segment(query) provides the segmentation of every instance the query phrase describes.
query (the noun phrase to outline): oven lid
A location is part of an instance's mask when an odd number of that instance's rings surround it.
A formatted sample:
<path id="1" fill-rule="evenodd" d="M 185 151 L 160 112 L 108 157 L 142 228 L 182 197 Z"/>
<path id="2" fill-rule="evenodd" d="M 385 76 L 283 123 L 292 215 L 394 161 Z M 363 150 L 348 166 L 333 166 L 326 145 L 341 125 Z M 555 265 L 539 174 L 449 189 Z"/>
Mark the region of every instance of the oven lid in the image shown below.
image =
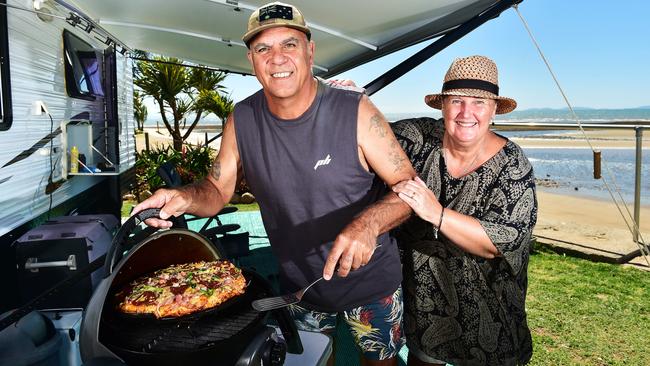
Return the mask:
<path id="1" fill-rule="evenodd" d="M 221 259 L 221 255 L 208 239 L 199 234 L 186 229 L 169 229 L 155 233 L 136 245 L 122 257 L 113 269 L 109 277 L 112 289 L 120 288 L 132 280 L 140 276 L 171 265 L 203 261 L 213 261 Z"/>

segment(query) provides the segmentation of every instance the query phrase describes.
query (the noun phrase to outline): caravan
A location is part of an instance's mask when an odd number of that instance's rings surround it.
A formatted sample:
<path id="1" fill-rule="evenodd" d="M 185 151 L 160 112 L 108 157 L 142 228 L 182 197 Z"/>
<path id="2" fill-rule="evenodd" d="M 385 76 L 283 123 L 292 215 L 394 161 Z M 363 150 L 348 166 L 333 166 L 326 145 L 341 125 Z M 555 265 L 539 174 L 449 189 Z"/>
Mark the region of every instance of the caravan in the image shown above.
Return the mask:
<path id="1" fill-rule="evenodd" d="M 133 109 L 132 61 L 124 55 L 126 50 L 111 35 L 96 28 L 92 23 L 61 5 L 50 1 L 10 0 L 0 2 L 0 59 L 1 63 L 0 156 L 0 187 L 3 193 L 0 197 L 0 273 L 3 293 L 18 294 L 17 270 L 24 270 L 26 258 L 18 258 L 14 243 L 29 230 L 54 217 L 75 214 L 109 214 L 119 218 L 122 194 L 128 190 L 135 160 Z M 19 306 L 20 299 L 15 296 L 2 296 L 1 311 Z M 69 257 L 62 251 L 60 261 Z"/>

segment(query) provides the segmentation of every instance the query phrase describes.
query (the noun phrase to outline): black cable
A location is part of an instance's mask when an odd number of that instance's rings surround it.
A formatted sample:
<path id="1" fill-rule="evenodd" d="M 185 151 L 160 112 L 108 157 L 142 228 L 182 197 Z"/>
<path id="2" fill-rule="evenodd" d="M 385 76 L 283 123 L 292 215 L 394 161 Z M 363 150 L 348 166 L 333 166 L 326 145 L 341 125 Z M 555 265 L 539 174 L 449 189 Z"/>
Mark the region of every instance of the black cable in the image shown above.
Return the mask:
<path id="1" fill-rule="evenodd" d="M 52 181 L 54 171 L 53 158 L 52 156 L 54 152 L 52 133 L 53 135 L 53 125 L 54 123 L 51 114 L 47 112 L 51 122 L 50 127 L 50 147 L 49 156 L 50 168 L 50 172 L 48 180 L 48 185 L 53 185 L 53 179 Z M 53 203 L 53 197 L 54 189 L 49 194 L 49 204 L 48 209 L 47 218 L 49 221 Z"/>

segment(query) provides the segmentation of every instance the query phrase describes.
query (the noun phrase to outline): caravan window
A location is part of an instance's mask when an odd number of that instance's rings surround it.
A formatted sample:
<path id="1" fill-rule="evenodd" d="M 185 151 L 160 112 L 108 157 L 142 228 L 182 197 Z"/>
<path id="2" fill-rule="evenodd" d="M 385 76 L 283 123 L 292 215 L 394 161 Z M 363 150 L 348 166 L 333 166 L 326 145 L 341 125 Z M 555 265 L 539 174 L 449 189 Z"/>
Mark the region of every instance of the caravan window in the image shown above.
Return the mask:
<path id="1" fill-rule="evenodd" d="M 102 81 L 102 62 L 101 55 L 89 44 L 65 29 L 63 34 L 64 42 L 64 53 L 65 71 L 66 89 L 69 95 L 77 98 L 93 100 L 98 96 L 103 96 Z"/>
<path id="2" fill-rule="evenodd" d="M 8 39 L 8 31 L 6 7 L 4 6 L 0 6 L 0 130 L 7 130 L 11 124 L 11 99 L 9 77 L 9 62 Z M 0 0 L 0 4 L 5 2 Z"/>

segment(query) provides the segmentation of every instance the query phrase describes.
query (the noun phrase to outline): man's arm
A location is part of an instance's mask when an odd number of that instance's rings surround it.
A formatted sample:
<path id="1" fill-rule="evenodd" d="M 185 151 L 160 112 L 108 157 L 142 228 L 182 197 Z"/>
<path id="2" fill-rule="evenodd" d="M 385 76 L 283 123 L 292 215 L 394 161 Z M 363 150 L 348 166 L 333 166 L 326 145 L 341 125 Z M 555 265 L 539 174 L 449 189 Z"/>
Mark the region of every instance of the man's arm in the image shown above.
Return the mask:
<path id="1" fill-rule="evenodd" d="M 148 208 L 161 208 L 160 216 L 161 220 L 155 219 L 146 220 L 147 225 L 163 228 L 171 227 L 171 222 L 166 220 L 171 216 L 179 216 L 188 213 L 203 217 L 216 215 L 231 198 L 237 182 L 240 178 L 241 167 L 234 126 L 234 119 L 231 114 L 225 124 L 219 152 L 213 163 L 211 170 L 205 178 L 197 182 L 175 189 L 159 189 L 148 199 L 135 206 L 133 212 L 136 213 Z"/>
<path id="2" fill-rule="evenodd" d="M 412 212 L 411 208 L 398 197 L 394 192 L 390 192 L 380 200 L 363 211 L 349 224 L 342 231 L 337 237 L 329 254 L 323 273 L 325 279 L 330 279 L 338 262 L 339 264 L 338 276 L 345 277 L 351 269 L 356 269 L 368 263 L 375 249 L 377 237 L 381 234 L 395 227 L 407 219 Z M 365 95 L 360 101 L 357 125 L 357 137 L 359 148 L 359 157 L 362 164 L 368 169 L 372 169 L 387 185 L 391 186 L 401 181 L 414 178 L 416 174 L 408 158 L 397 141 L 388 123 L 381 113 Z"/>

